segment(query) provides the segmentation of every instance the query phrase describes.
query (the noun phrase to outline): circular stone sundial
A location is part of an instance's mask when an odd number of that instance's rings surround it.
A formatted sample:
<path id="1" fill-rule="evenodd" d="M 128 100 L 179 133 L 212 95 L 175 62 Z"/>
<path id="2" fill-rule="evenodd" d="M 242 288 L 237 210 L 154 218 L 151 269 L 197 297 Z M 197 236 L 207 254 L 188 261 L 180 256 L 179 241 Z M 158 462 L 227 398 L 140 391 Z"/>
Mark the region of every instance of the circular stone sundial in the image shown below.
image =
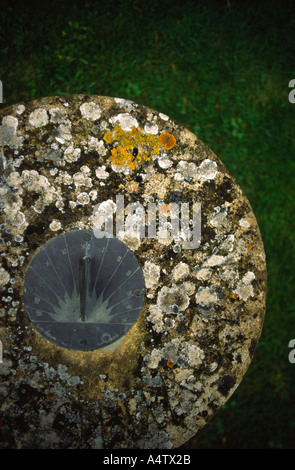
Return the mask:
<path id="1" fill-rule="evenodd" d="M 135 257 L 130 249 L 116 238 L 96 238 L 93 232 L 84 230 L 75 230 L 61 235 L 46 243 L 38 252 L 33 259 L 28 268 L 25 280 L 24 297 L 25 307 L 34 326 L 42 335 L 57 345 L 76 350 L 92 350 L 106 346 L 113 343 L 124 335 L 129 330 L 136 320 L 143 305 L 144 293 L 144 278 L 140 267 Z"/>
<path id="2" fill-rule="evenodd" d="M 39 448 L 170 449 L 179 447 L 199 432 L 232 395 L 248 369 L 261 333 L 265 311 L 266 289 L 266 267 L 264 250 L 258 226 L 250 204 L 239 186 L 220 160 L 199 138 L 164 114 L 124 99 L 82 95 L 45 98 L 0 109 L 0 335 L 2 358 L 0 365 L 1 385 L 0 392 L 1 408 L 0 448 Z"/>

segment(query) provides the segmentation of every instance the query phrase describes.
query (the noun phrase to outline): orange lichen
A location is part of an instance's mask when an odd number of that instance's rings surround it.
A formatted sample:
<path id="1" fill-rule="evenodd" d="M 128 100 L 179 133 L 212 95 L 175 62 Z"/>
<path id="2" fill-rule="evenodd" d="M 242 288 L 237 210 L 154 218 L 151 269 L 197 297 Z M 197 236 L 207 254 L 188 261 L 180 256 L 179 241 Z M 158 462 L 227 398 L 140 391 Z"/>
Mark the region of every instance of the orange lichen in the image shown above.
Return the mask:
<path id="1" fill-rule="evenodd" d="M 171 208 L 170 204 L 163 204 L 159 206 L 160 213 L 161 212 L 166 214 L 170 213 L 171 209 Z"/>
<path id="2" fill-rule="evenodd" d="M 234 293 L 232 296 L 233 299 L 238 299 L 238 294 Z"/>
<path id="3" fill-rule="evenodd" d="M 133 163 L 129 153 L 121 146 L 118 146 L 118 147 L 111 150 L 111 155 L 110 160 L 116 165 L 122 167 L 126 164 L 132 169 L 136 168 L 135 167 L 134 163 Z"/>
<path id="4" fill-rule="evenodd" d="M 107 144 L 111 144 L 115 142 L 120 145 L 111 150 L 111 162 L 119 166 L 127 166 L 132 169 L 143 161 L 150 161 L 150 154 L 158 154 L 160 144 L 158 136 L 147 134 L 134 126 L 132 127 L 131 131 L 125 131 L 117 124 L 114 129 L 106 133 L 103 138 Z"/>
<path id="5" fill-rule="evenodd" d="M 166 132 L 160 135 L 160 141 L 161 145 L 165 147 L 168 150 L 174 147 L 176 143 L 176 139 L 175 138 L 172 134 Z"/>
<path id="6" fill-rule="evenodd" d="M 176 143 L 175 137 L 171 134 L 167 132 L 163 133 L 159 136 L 146 133 L 134 126 L 132 127 L 131 131 L 125 131 L 117 124 L 112 131 L 108 131 L 103 137 L 104 141 L 108 144 L 116 143 L 117 146 L 111 150 L 111 162 L 119 166 L 127 166 L 133 170 L 136 166 L 144 161 L 149 162 L 151 154 L 157 155 L 159 154 L 160 144 L 168 150 L 174 147 Z"/>
<path id="7" fill-rule="evenodd" d="M 247 244 L 247 249 L 250 250 L 252 249 L 252 245 L 251 244 Z"/>
<path id="8" fill-rule="evenodd" d="M 112 132 L 110 131 L 106 133 L 103 138 L 104 139 L 106 143 L 111 143 L 113 139 L 112 138 Z"/>
<path id="9" fill-rule="evenodd" d="M 169 361 L 167 361 L 167 365 L 169 368 L 173 368 L 174 364 L 173 362 Z"/>

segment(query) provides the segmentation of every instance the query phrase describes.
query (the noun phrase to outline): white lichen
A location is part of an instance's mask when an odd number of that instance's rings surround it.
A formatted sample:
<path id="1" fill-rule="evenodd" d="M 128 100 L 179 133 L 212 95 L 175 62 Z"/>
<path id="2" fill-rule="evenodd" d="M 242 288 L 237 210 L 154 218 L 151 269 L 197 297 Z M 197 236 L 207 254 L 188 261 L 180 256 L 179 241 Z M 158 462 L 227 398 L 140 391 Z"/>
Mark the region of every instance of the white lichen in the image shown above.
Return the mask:
<path id="1" fill-rule="evenodd" d="M 219 255 L 212 255 L 204 262 L 203 266 L 206 267 L 220 266 L 225 263 L 226 259 L 226 257 Z"/>
<path id="2" fill-rule="evenodd" d="M 25 137 L 17 135 L 18 119 L 13 116 L 8 115 L 3 117 L 2 121 L 2 125 L 0 127 L 0 146 L 8 146 L 12 148 L 17 148 L 21 146 Z"/>
<path id="3" fill-rule="evenodd" d="M 74 174 L 73 176 L 73 180 L 76 187 L 86 186 L 87 187 L 92 187 L 92 180 L 90 176 L 89 175 L 90 173 L 90 169 L 85 165 L 79 169 L 81 170 L 81 171 Z"/>
<path id="4" fill-rule="evenodd" d="M 55 219 L 49 224 L 49 226 L 50 230 L 55 231 L 57 231 L 61 229 L 62 227 L 61 222 Z"/>
<path id="5" fill-rule="evenodd" d="M 221 279 L 227 282 L 230 287 L 231 285 L 231 288 L 238 278 L 238 274 L 234 269 L 230 268 L 225 268 L 224 273 L 223 271 L 220 275 Z"/>
<path id="6" fill-rule="evenodd" d="M 157 369 L 162 358 L 162 351 L 158 349 L 153 349 L 151 353 L 149 358 L 148 367 L 151 369 Z"/>
<path id="7" fill-rule="evenodd" d="M 23 180 L 22 178 L 18 172 L 12 172 L 7 176 L 6 180 L 9 185 L 13 188 L 20 188 L 21 184 L 22 184 Z"/>
<path id="8" fill-rule="evenodd" d="M 159 113 L 160 118 L 163 120 L 168 121 L 169 119 L 170 118 L 166 115 L 162 113 Z"/>
<path id="9" fill-rule="evenodd" d="M 233 291 L 236 295 L 237 294 L 240 299 L 246 301 L 249 297 L 253 297 L 255 295 L 253 286 L 251 283 L 255 278 L 255 274 L 251 271 L 249 271 L 249 272 L 245 274 L 241 280 L 238 283 L 236 287 Z"/>
<path id="10" fill-rule="evenodd" d="M 148 261 L 146 261 L 144 265 L 143 272 L 145 280 L 145 284 L 147 289 L 152 288 L 157 286 L 159 280 L 160 274 L 160 266 L 155 264 L 155 263 Z"/>
<path id="11" fill-rule="evenodd" d="M 26 225 L 27 225 L 24 213 L 20 211 L 16 210 L 10 210 L 8 214 L 7 215 L 7 222 L 8 222 L 13 226 L 17 227 L 22 225 L 26 223 Z"/>
<path id="12" fill-rule="evenodd" d="M 94 151 L 98 153 L 99 155 L 104 156 L 107 154 L 107 150 L 104 144 L 103 140 L 99 140 L 95 137 L 91 136 L 88 140 L 88 142 L 85 148 L 85 152 L 87 153 L 91 151 Z"/>
<path id="13" fill-rule="evenodd" d="M 80 158 L 81 154 L 81 149 L 79 148 L 74 148 L 73 145 L 68 146 L 64 152 L 64 157 L 65 161 L 71 163 L 76 161 Z"/>
<path id="14" fill-rule="evenodd" d="M 35 170 L 23 170 L 19 178 L 15 172 L 13 175 L 13 179 L 9 180 L 14 184 L 14 189 L 18 191 L 15 193 L 23 196 L 25 191 L 34 192 L 40 195 L 36 201 L 33 207 L 34 210 L 39 213 L 43 211 L 46 206 L 53 202 L 59 201 L 63 202 L 60 193 L 50 183 L 46 177 L 40 174 Z"/>
<path id="15" fill-rule="evenodd" d="M 157 124 L 153 122 L 146 122 L 145 126 L 144 127 L 144 132 L 149 134 L 156 135 L 158 134 L 159 130 Z"/>
<path id="16" fill-rule="evenodd" d="M 185 180 L 189 182 L 196 178 L 197 176 L 197 167 L 194 162 L 189 162 L 182 160 L 178 163 L 178 164 L 174 178 L 175 178 L 175 180 L 180 182 L 184 180 Z"/>
<path id="17" fill-rule="evenodd" d="M 24 105 L 18 105 L 16 109 L 16 113 L 20 115 L 24 112 L 26 108 L 25 107 Z"/>
<path id="18" fill-rule="evenodd" d="M 106 169 L 105 165 L 102 166 L 96 169 L 96 177 L 99 179 L 105 180 L 106 179 L 111 175 L 108 174 L 110 173 L 106 171 Z"/>
<path id="19" fill-rule="evenodd" d="M 163 169 L 167 169 L 171 167 L 173 163 L 167 156 L 163 156 L 158 159 L 158 163 L 159 167 Z"/>
<path id="20" fill-rule="evenodd" d="M 54 108 L 49 109 L 50 119 L 51 122 L 59 124 L 63 123 L 66 119 L 67 115 L 67 111 L 61 108 L 54 107 Z"/>
<path id="21" fill-rule="evenodd" d="M 187 282 L 187 281 L 183 283 L 183 286 L 185 291 L 189 296 L 193 294 L 194 293 L 196 288 L 194 284 L 190 282 Z"/>
<path id="22" fill-rule="evenodd" d="M 157 300 L 157 304 L 162 311 L 169 314 L 174 313 L 176 314 L 179 311 L 184 311 L 188 306 L 190 301 L 188 294 L 181 289 L 177 287 L 171 287 L 163 286 L 160 290 L 158 294 Z"/>
<path id="23" fill-rule="evenodd" d="M 212 291 L 209 287 L 200 287 L 197 292 L 195 297 L 196 299 L 197 304 L 206 307 L 216 303 L 218 299 L 216 292 Z"/>
<path id="24" fill-rule="evenodd" d="M 206 280 L 210 279 L 210 278 L 212 274 L 212 270 L 208 268 L 202 268 L 197 271 L 196 276 L 198 280 Z"/>
<path id="25" fill-rule="evenodd" d="M 233 234 L 231 234 L 226 237 L 226 238 L 220 245 L 220 249 L 223 250 L 230 252 L 232 252 L 234 247 L 234 243 L 235 237 Z"/>
<path id="26" fill-rule="evenodd" d="M 217 166 L 216 162 L 213 161 L 209 159 L 205 159 L 200 165 L 197 169 L 197 173 L 200 179 L 201 178 L 202 178 L 206 180 L 210 180 L 215 178 L 218 172 Z"/>
<path id="27" fill-rule="evenodd" d="M 216 210 L 214 214 L 209 218 L 209 222 L 211 226 L 218 228 L 220 228 L 225 227 L 225 226 L 227 222 L 227 212 L 226 210 L 222 210 L 219 208 L 217 209 L 216 207 Z"/>
<path id="28" fill-rule="evenodd" d="M 180 282 L 178 281 L 183 280 L 188 277 L 188 276 L 190 272 L 189 266 L 185 263 L 183 262 L 179 262 L 175 267 L 172 272 L 172 276 L 175 282 Z"/>
<path id="29" fill-rule="evenodd" d="M 58 126 L 57 130 L 57 134 L 55 137 L 55 138 L 59 143 L 64 144 L 72 139 L 72 135 L 70 130 L 71 124 L 72 123 L 68 120 L 66 120 L 66 121 Z"/>
<path id="30" fill-rule="evenodd" d="M 163 313 L 160 308 L 156 305 L 150 305 L 149 308 L 149 314 L 147 317 L 147 321 L 151 322 L 153 324 L 153 328 L 155 332 L 160 333 L 165 331 L 165 329 Z"/>
<path id="31" fill-rule="evenodd" d="M 98 191 L 93 189 L 93 191 L 92 189 L 89 193 L 89 196 L 93 202 L 94 201 L 96 200 L 98 195 Z"/>
<path id="32" fill-rule="evenodd" d="M 84 192 L 81 192 L 77 197 L 77 204 L 81 205 L 85 205 L 89 204 L 90 200 L 90 197 L 88 193 Z"/>
<path id="33" fill-rule="evenodd" d="M 116 98 L 118 97 L 114 98 L 115 103 L 119 105 L 121 107 L 130 112 L 135 110 L 135 109 L 138 105 L 134 102 L 131 100 L 124 99 L 122 98 Z"/>
<path id="34" fill-rule="evenodd" d="M 201 365 L 205 357 L 205 354 L 203 350 L 196 345 L 195 344 L 191 344 L 187 342 L 183 342 L 181 346 L 180 357 L 186 359 L 187 359 L 188 363 L 190 367 L 197 367 Z"/>
<path id="35" fill-rule="evenodd" d="M 44 126 L 49 123 L 48 115 L 46 110 L 41 108 L 37 108 L 37 109 L 30 113 L 29 118 L 29 122 L 33 127 L 37 127 L 38 128 Z"/>
<path id="36" fill-rule="evenodd" d="M 70 185 L 72 182 L 72 177 L 68 172 L 64 171 L 60 171 L 59 174 L 59 176 L 54 180 L 60 184 Z"/>
<path id="37" fill-rule="evenodd" d="M 95 121 L 101 117 L 101 109 L 98 105 L 93 102 L 88 102 L 90 103 L 83 103 L 80 107 L 81 114 L 84 119 Z"/>
<path id="38" fill-rule="evenodd" d="M 122 113 L 113 117 L 109 120 L 111 124 L 116 125 L 114 124 L 119 124 L 122 130 L 125 131 L 131 131 L 133 126 L 138 127 L 139 125 L 138 121 L 132 116 L 128 113 Z"/>
<path id="39" fill-rule="evenodd" d="M 250 227 L 250 224 L 248 220 L 244 218 L 242 218 L 239 220 L 239 224 L 242 228 L 246 228 L 245 229 Z"/>
<path id="40" fill-rule="evenodd" d="M 254 272 L 250 271 L 249 271 L 243 276 L 242 281 L 245 285 L 249 285 L 255 278 L 255 276 Z"/>
<path id="41" fill-rule="evenodd" d="M 0 288 L 1 288 L 6 285 L 9 281 L 10 280 L 10 276 L 8 272 L 1 266 L 0 267 Z"/>

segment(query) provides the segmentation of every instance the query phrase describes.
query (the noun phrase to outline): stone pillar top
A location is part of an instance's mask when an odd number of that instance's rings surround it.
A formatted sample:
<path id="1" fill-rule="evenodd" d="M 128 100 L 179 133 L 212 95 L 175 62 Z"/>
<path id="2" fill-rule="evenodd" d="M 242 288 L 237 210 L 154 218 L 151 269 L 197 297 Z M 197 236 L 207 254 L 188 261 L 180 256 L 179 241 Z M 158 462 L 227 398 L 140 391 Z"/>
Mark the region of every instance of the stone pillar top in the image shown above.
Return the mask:
<path id="1" fill-rule="evenodd" d="M 266 298 L 266 262 L 260 231 L 251 206 L 238 184 L 219 158 L 194 134 L 164 114 L 125 99 L 99 96 L 73 95 L 48 97 L 0 109 L 0 336 L 3 360 L 0 364 L 2 415 L 1 448 L 45 448 L 166 449 L 177 448 L 196 435 L 226 402 L 238 386 L 249 366 L 262 330 Z"/>

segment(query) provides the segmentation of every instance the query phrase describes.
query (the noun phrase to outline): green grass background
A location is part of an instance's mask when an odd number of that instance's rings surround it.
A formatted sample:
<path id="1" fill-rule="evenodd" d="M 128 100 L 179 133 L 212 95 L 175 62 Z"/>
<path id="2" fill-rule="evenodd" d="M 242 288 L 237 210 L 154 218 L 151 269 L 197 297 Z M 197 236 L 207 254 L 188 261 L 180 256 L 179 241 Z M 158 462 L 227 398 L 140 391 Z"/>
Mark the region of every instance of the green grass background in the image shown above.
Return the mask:
<path id="1" fill-rule="evenodd" d="M 3 106 L 50 95 L 83 93 L 113 96 L 130 99 L 166 114 L 198 135 L 223 161 L 249 198 L 260 227 L 266 250 L 268 269 L 268 302 L 263 332 L 252 363 L 238 389 L 212 422 L 203 432 L 199 440 L 192 439 L 185 448 L 295 448 L 295 365 L 288 361 L 289 341 L 295 337 L 294 286 L 294 199 L 295 105 L 288 101 L 289 81 L 295 77 L 295 7 L 293 1 L 183 0 L 174 1 L 160 0 L 89 1 L 62 0 L 17 2 L 2 0 L 0 16 L 0 78 L 3 84 Z"/>

